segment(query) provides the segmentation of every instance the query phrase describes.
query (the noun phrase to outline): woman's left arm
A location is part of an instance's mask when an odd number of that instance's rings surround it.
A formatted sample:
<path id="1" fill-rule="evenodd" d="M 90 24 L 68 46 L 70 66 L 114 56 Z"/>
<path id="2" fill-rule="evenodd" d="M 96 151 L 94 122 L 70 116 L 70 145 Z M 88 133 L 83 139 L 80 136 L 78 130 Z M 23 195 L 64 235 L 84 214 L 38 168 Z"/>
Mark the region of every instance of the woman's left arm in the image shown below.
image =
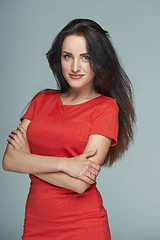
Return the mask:
<path id="1" fill-rule="evenodd" d="M 54 173 L 39 173 L 33 174 L 37 177 L 53 185 L 60 187 L 69 189 L 78 193 L 82 193 L 86 191 L 90 185 L 82 180 L 81 179 L 75 178 L 63 172 L 56 172 Z M 88 159 L 99 164 L 101 166 L 105 158 L 110 147 L 111 141 L 112 140 L 108 138 L 101 135 L 95 134 L 92 135 L 90 135 L 88 142 L 84 151 L 84 153 L 85 153 L 93 149 L 97 149 L 97 150 L 96 154 L 92 157 Z M 17 136 L 18 138 L 21 134 L 21 146 L 17 146 L 19 145 L 19 143 L 14 141 L 14 148 L 21 151 L 29 151 L 28 148 L 29 145 L 27 140 L 25 131 L 26 131 L 22 126 L 18 128 L 19 132 L 19 136 Z M 93 178 L 95 177 L 93 176 L 87 176 Z M 13 145 L 13 140 L 12 143 Z"/>
<path id="2" fill-rule="evenodd" d="M 51 173 L 35 174 L 37 177 L 49 183 L 57 186 L 60 187 L 66 188 L 77 192 L 78 193 L 82 193 L 86 191 L 89 187 L 91 185 L 79 179 L 71 177 L 65 173 L 61 172 L 57 172 L 59 173 Z M 91 156 L 90 160 L 95 162 L 99 164 L 101 166 L 107 154 L 110 147 L 111 143 L 112 140 L 108 138 L 101 135 L 95 134 L 92 135 L 90 135 L 88 142 L 84 151 L 84 153 L 89 151 L 93 149 L 97 149 L 97 153 L 92 157 Z"/>

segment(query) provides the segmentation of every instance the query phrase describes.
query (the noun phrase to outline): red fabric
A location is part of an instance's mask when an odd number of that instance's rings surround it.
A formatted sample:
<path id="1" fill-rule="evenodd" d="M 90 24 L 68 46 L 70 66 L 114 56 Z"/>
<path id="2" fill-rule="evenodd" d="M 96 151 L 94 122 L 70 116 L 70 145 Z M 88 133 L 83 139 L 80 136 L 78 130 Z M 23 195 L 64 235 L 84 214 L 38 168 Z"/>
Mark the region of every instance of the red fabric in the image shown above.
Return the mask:
<path id="1" fill-rule="evenodd" d="M 118 107 L 115 99 L 101 96 L 84 103 L 76 105 L 63 105 L 60 97 L 60 93 L 55 94 L 41 94 L 32 101 L 26 113 L 22 118 L 32 120 L 28 127 L 27 134 L 32 153 L 46 156 L 69 157 L 73 157 L 83 153 L 90 134 L 100 134 L 107 137 L 112 138 L 112 146 L 117 143 L 118 127 Z M 50 239 L 65 240 L 73 239 L 80 240 L 85 240 L 89 238 L 92 240 L 110 240 L 110 233 L 106 211 L 103 206 L 102 198 L 94 183 L 85 193 L 79 194 L 67 189 L 57 187 L 39 179 L 33 175 L 30 175 L 31 181 L 31 185 L 27 200 L 24 227 L 23 240 L 52 240 Z"/>

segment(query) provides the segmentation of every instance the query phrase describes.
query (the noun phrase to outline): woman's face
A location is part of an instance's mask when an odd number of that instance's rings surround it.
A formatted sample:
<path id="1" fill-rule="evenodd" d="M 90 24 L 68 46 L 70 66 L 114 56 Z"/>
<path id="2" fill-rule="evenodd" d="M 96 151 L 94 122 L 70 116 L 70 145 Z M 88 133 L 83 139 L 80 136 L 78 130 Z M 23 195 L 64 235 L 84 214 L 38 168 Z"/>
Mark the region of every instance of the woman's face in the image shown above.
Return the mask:
<path id="1" fill-rule="evenodd" d="M 64 40 L 62 46 L 61 62 L 62 70 L 63 75 L 65 79 L 70 86 L 72 88 L 81 89 L 86 88 L 90 91 L 93 87 L 94 72 L 92 70 L 90 64 L 90 57 L 88 52 L 87 51 L 87 43 L 85 38 L 86 37 L 77 35 L 73 34 L 75 35 L 68 35 Z"/>

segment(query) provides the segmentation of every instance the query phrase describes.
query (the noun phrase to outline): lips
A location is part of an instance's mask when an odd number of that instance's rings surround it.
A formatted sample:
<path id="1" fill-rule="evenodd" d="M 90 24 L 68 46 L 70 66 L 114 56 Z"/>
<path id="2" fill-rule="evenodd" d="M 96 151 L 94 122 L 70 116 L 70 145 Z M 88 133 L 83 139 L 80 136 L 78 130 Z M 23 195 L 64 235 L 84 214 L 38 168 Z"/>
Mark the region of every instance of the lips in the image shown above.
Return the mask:
<path id="1" fill-rule="evenodd" d="M 85 75 L 81 74 L 69 74 L 69 76 L 73 79 L 79 79 L 83 77 Z"/>

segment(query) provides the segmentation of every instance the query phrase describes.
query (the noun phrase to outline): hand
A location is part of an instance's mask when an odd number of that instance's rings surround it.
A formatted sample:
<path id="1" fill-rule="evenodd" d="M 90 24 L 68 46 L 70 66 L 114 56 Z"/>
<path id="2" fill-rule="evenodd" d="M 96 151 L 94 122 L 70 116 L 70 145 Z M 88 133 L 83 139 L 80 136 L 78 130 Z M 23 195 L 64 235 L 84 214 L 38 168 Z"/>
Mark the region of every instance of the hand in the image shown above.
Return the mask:
<path id="1" fill-rule="evenodd" d="M 17 150 L 19 150 L 27 153 L 31 153 L 29 143 L 27 139 L 27 136 L 26 131 L 23 127 L 19 126 L 18 125 L 17 130 L 12 130 L 11 134 L 9 136 L 8 142 Z"/>
<path id="2" fill-rule="evenodd" d="M 73 177 L 80 179 L 89 184 L 91 184 L 95 183 L 97 175 L 99 174 L 100 169 L 100 165 L 88 159 L 96 154 L 97 150 L 94 151 L 90 151 L 86 153 L 84 153 L 80 155 L 66 160 L 65 171 L 68 174 Z"/>

